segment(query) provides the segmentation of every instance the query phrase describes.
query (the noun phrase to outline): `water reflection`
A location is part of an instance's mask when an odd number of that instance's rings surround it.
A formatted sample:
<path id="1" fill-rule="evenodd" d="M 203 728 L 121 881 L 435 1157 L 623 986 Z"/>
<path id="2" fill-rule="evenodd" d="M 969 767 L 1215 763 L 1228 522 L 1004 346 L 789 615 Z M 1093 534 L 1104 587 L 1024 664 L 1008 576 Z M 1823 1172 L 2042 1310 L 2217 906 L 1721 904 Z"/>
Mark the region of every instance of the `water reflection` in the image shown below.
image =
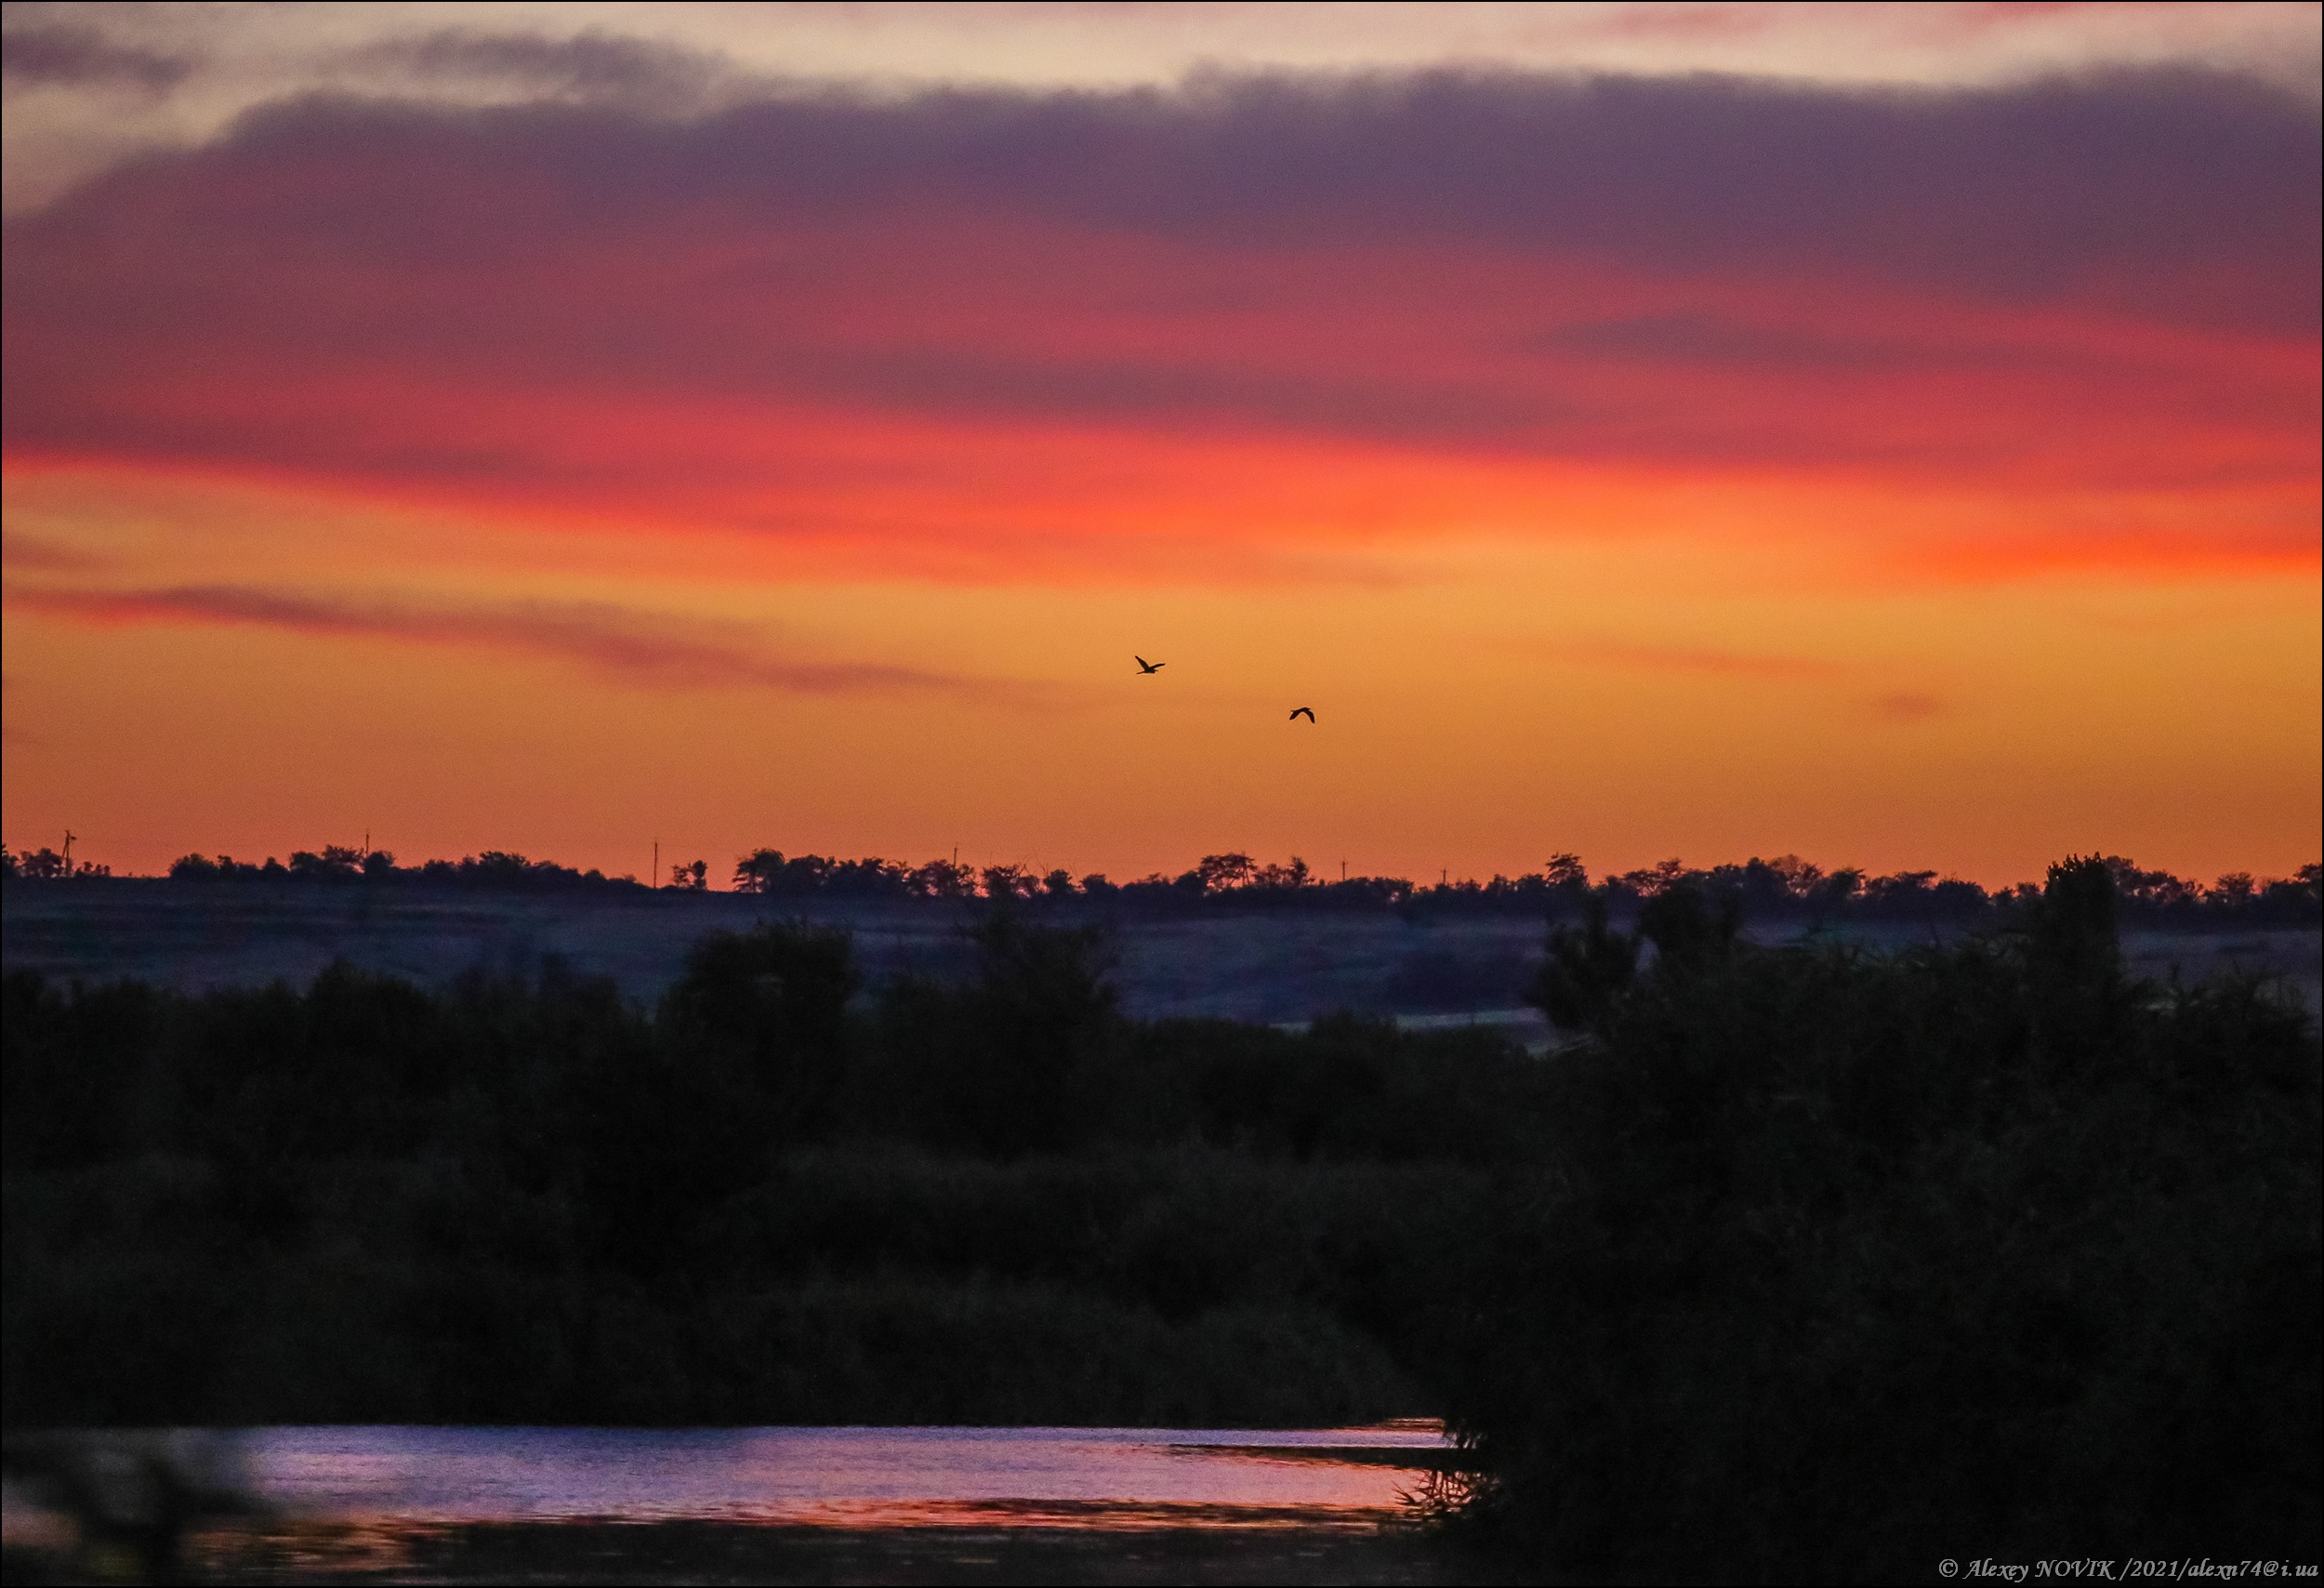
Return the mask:
<path id="1" fill-rule="evenodd" d="M 9 1438 L 5 1512 L 7 1581 L 429 1581 L 1089 1582 L 1451 1582 L 1468 1569 L 1407 1530 L 1376 1526 L 1402 1513 L 1401 1494 L 1438 1482 L 1459 1459 L 1435 1423 L 1408 1423 L 1363 1428 L 1303 1431 L 1010 1428 L 769 1428 L 725 1430 L 348 1427 L 59 1433 Z"/>
<path id="2" fill-rule="evenodd" d="M 860 1528 L 965 1524 L 1085 1528 L 1367 1526 L 1397 1513 L 1402 1493 L 1446 1461 L 1449 1447 L 1434 1423 L 1404 1423 L 1361 1428 L 1295 1431 L 1017 1428 L 783 1428 L 667 1430 L 378 1427 L 271 1428 L 244 1436 L 246 1470 L 260 1500 L 289 1514 L 357 1522 L 393 1519 L 407 1523 L 709 1520 Z"/>

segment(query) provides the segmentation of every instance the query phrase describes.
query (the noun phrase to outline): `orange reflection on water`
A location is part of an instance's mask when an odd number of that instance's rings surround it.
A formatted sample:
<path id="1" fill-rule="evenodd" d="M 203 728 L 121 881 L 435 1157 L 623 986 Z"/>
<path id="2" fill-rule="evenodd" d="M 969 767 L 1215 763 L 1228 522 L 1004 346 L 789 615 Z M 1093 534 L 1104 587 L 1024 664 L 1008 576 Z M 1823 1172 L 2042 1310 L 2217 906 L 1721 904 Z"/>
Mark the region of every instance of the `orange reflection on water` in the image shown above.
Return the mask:
<path id="1" fill-rule="evenodd" d="M 706 1521 L 837 1528 L 953 1527 L 1111 1528 L 1368 1526 L 1401 1513 L 1407 1491 L 1455 1459 L 1439 1424 L 1407 1423 L 1351 1429 L 1283 1431 L 1037 1428 L 776 1428 L 676 1430 L 341 1427 L 250 1430 L 243 1440 L 258 1497 L 284 1516 L 360 1531 L 474 1523 Z"/>

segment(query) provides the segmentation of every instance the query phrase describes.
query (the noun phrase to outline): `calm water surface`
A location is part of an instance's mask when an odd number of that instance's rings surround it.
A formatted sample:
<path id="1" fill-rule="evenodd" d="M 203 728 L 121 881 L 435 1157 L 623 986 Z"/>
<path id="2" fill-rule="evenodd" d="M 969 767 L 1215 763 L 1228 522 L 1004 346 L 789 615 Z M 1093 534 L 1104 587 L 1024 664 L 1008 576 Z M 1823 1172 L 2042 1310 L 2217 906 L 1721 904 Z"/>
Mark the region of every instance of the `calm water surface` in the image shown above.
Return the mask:
<path id="1" fill-rule="evenodd" d="M 303 1427 L 250 1430 L 240 1437 L 245 1474 L 262 1500 L 284 1512 L 313 1517 L 421 1523 L 688 1519 L 867 1527 L 973 1523 L 1110 1527 L 1371 1524 L 1392 1515 L 1449 1447 L 1436 1423 L 1412 1422 L 1348 1429 L 1294 1431 L 952 1427 L 633 1430 L 582 1428 Z"/>

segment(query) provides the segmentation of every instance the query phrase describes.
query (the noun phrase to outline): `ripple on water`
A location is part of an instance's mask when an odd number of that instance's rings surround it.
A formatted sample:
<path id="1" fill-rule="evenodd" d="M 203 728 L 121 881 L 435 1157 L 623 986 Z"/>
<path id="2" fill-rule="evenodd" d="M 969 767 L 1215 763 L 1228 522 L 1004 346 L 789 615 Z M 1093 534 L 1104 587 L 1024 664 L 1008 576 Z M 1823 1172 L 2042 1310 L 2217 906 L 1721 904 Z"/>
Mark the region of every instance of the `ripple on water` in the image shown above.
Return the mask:
<path id="1" fill-rule="evenodd" d="M 311 1518 L 398 1518 L 411 1523 L 695 1519 L 860 1528 L 905 1526 L 1187 1527 L 1367 1526 L 1399 1513 L 1402 1496 L 1425 1473 L 1445 1468 L 1452 1449 L 1436 1423 L 1408 1422 L 1361 1428 L 1292 1431 L 1017 1428 L 784 1428 L 677 1430 L 339 1427 L 253 1429 L 243 1436 L 248 1473 L 261 1498 L 285 1512 Z"/>

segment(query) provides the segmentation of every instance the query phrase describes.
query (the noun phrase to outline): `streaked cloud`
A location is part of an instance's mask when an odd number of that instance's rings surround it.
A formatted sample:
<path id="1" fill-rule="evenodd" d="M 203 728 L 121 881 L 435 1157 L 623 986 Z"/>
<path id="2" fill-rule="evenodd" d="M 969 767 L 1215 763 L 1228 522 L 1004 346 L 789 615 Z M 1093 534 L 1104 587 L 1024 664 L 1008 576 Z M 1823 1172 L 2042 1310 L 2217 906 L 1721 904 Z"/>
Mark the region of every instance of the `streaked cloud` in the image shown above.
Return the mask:
<path id="1" fill-rule="evenodd" d="M 99 624 L 169 622 L 252 626 L 318 636 L 375 638 L 426 644 L 482 647 L 574 662 L 635 686 L 668 689 L 768 689 L 804 695 L 932 693 L 1028 705 L 1052 693 L 1039 686 L 875 663 L 801 660 L 772 655 L 744 626 L 670 616 L 607 602 L 522 601 L 494 604 L 456 604 L 376 595 L 356 597 L 234 585 L 116 589 L 9 584 L 5 594 L 8 606 Z"/>
<path id="2" fill-rule="evenodd" d="M 606 105 L 454 110 L 337 99 L 274 106 L 215 146 L 115 173 L 8 227 L 7 443 L 13 457 L 286 475 L 343 489 L 841 546 L 883 567 L 1007 563 L 989 549 L 1046 540 L 1092 562 L 1156 535 L 1278 560 L 1291 548 L 1430 536 L 1437 509 L 1416 502 L 1402 530 L 1328 504 L 1334 477 L 1395 458 L 1438 468 L 1874 479 L 1907 491 L 2239 490 L 2267 497 L 2271 523 L 2314 521 L 2319 146 L 2310 108 L 2250 78 L 2152 74 L 1947 94 L 1814 91 L 1726 79 L 1600 80 L 1439 73 L 1348 81 L 1220 78 L 1170 93 L 824 95 L 759 99 L 682 121 Z M 1239 479 L 1223 511 L 1178 511 L 1185 480 Z M 1269 447 L 1321 459 L 1321 469 L 1263 481 L 1248 461 Z M 684 70 L 608 46 L 598 79 Z M 1894 562 L 1941 571 L 1942 544 Z M 1554 512 L 1500 513 L 1555 534 Z M 513 51 L 508 69 L 568 69 Z M 2083 535 L 2057 555 L 2105 555 Z"/>
<path id="3" fill-rule="evenodd" d="M 90 552 L 10 529 L 0 535 L 0 565 L 11 569 L 48 572 L 85 572 L 101 564 L 102 559 Z"/>

